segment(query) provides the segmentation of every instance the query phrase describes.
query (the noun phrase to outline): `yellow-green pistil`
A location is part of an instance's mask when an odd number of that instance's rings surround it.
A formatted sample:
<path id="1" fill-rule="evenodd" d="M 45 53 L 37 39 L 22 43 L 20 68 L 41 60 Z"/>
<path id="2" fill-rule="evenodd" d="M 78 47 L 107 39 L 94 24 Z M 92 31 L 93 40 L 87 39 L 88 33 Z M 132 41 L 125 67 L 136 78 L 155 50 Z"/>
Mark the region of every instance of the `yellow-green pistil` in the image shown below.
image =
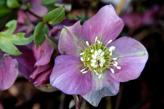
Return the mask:
<path id="1" fill-rule="evenodd" d="M 105 46 L 102 42 L 98 41 L 95 42 L 95 43 L 91 45 L 87 44 L 88 46 L 83 52 L 82 50 L 81 57 L 81 61 L 83 62 L 85 69 L 87 69 L 92 72 L 94 72 L 98 74 L 102 74 L 103 73 L 110 67 L 112 60 L 112 50 L 111 50 Z M 83 72 L 85 73 L 84 70 Z M 87 41 L 86 43 L 88 43 Z"/>

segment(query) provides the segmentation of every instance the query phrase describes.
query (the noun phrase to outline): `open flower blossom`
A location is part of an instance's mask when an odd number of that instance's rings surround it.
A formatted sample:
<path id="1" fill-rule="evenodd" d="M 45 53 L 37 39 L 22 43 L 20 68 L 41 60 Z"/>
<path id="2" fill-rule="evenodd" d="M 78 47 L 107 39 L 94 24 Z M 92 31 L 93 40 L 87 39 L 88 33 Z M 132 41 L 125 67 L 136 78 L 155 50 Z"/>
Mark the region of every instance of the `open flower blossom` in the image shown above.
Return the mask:
<path id="1" fill-rule="evenodd" d="M 92 17 L 81 25 L 79 21 L 72 26 L 63 28 L 60 36 L 58 45 L 59 51 L 62 54 L 55 59 L 55 65 L 52 72 L 50 76 L 50 81 L 51 85 L 57 88 L 63 92 L 67 94 L 81 95 L 82 97 L 94 106 L 98 106 L 99 103 L 102 97 L 108 96 L 112 96 L 117 94 L 119 90 L 119 83 L 131 80 L 138 78 L 143 69 L 148 58 L 148 54 L 144 46 L 139 42 L 129 37 L 123 37 L 116 39 L 120 33 L 124 25 L 122 20 L 116 13 L 114 9 L 111 5 L 107 5 L 100 9 L 97 14 Z"/>

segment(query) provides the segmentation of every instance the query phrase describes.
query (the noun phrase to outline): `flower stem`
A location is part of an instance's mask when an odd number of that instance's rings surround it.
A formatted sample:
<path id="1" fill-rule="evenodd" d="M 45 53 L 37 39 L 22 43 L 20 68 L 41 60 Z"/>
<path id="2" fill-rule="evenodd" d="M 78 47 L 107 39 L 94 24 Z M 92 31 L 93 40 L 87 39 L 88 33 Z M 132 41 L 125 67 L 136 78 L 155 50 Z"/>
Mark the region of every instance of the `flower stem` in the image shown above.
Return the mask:
<path id="1" fill-rule="evenodd" d="M 119 109 L 122 97 L 123 90 L 123 86 L 121 84 L 120 89 L 120 91 L 117 97 L 115 109 Z"/>
<path id="2" fill-rule="evenodd" d="M 36 14 L 30 10 L 27 10 L 27 12 L 28 12 L 35 17 L 40 20 L 43 21 L 43 18 Z M 47 22 L 45 23 L 51 28 L 53 28 L 53 26 Z"/>
<path id="3" fill-rule="evenodd" d="M 43 18 L 34 13 L 30 10 L 27 10 L 30 14 L 37 18 L 41 20 Z"/>
<path id="4" fill-rule="evenodd" d="M 77 95 L 72 96 L 74 97 L 75 105 L 75 109 L 80 109 L 81 107 L 81 101 L 79 96 Z"/>
<path id="5" fill-rule="evenodd" d="M 120 0 L 120 1 L 116 8 L 116 12 L 119 14 L 120 14 L 124 7 L 126 3 L 126 0 Z"/>

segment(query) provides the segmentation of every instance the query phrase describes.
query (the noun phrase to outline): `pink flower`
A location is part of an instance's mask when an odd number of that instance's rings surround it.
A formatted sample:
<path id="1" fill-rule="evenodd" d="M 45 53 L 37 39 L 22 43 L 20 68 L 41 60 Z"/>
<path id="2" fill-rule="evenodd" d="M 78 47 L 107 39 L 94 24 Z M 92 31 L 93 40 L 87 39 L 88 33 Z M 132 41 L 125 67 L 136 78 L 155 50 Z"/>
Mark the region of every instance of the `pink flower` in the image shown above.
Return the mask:
<path id="1" fill-rule="evenodd" d="M 21 74 L 28 79 L 32 81 L 35 86 L 41 86 L 49 83 L 49 77 L 52 71 L 52 69 L 54 65 L 55 64 L 51 63 L 51 59 L 54 49 L 48 42 L 46 39 L 43 44 L 37 48 L 34 44 L 31 50 L 31 47 L 27 48 L 22 48 L 23 54 L 17 58 L 17 59 L 19 63 L 19 69 Z"/>
<path id="2" fill-rule="evenodd" d="M 123 37 L 116 39 L 122 30 L 124 24 L 122 20 L 117 15 L 114 9 L 111 5 L 107 5 L 100 9 L 97 14 L 88 20 L 82 25 L 78 22 L 72 26 L 62 29 L 58 45 L 59 51 L 62 55 L 58 56 L 55 60 L 55 65 L 52 72 L 50 77 L 50 81 L 51 85 L 59 89 L 67 94 L 78 94 L 82 96 L 86 100 L 94 106 L 98 105 L 102 97 L 107 96 L 112 96 L 117 94 L 119 90 L 119 86 L 120 82 L 124 82 L 138 78 L 142 71 L 148 58 L 148 54 L 144 46 L 139 42 L 129 37 Z"/>
<path id="3" fill-rule="evenodd" d="M 18 74 L 18 63 L 16 59 L 14 59 L 11 57 L 5 54 L 0 53 L 0 90 L 5 90 L 12 86 L 16 79 Z M 1 104 L 0 106 L 1 108 Z"/>

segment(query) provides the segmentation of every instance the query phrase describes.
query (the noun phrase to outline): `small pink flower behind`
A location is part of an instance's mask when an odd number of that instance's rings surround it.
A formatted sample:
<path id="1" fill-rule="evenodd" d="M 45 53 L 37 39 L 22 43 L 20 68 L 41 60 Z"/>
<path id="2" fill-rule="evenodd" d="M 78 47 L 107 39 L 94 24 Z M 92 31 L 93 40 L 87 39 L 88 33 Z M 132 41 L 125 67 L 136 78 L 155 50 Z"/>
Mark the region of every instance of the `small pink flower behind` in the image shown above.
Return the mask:
<path id="1" fill-rule="evenodd" d="M 77 94 L 82 96 L 86 100 L 94 106 L 98 106 L 101 99 L 106 96 L 112 96 L 117 94 L 119 90 L 119 83 L 131 80 L 138 78 L 142 71 L 148 58 L 148 54 L 144 46 L 139 42 L 129 37 L 123 37 L 116 39 L 122 30 L 124 24 L 121 18 L 117 16 L 117 15 L 114 9 L 111 5 L 107 5 L 100 9 L 97 14 L 88 20 L 82 25 L 78 22 L 72 26 L 62 29 L 58 45 L 59 51 L 62 55 L 58 56 L 55 60 L 55 65 L 52 72 L 50 77 L 50 81 L 51 85 L 59 89 L 67 94 Z"/>

